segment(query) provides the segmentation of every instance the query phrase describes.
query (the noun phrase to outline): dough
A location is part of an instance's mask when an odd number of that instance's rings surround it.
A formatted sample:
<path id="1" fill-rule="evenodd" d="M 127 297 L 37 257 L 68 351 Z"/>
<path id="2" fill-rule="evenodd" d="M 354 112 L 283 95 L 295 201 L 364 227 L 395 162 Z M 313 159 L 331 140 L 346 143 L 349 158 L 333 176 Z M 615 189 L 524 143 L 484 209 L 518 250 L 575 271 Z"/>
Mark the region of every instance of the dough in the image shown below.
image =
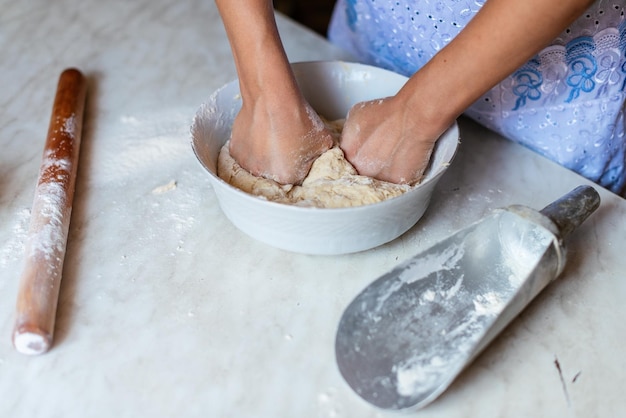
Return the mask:
<path id="1" fill-rule="evenodd" d="M 227 142 L 221 149 L 218 159 L 218 176 L 231 185 L 248 193 L 271 201 L 299 206 L 325 208 L 338 208 L 358 206 L 379 202 L 402 194 L 411 189 L 410 185 L 402 185 L 381 181 L 366 176 L 358 175 L 356 170 L 345 158 L 342 149 L 337 145 L 324 153 L 314 162 L 309 173 L 301 185 L 282 185 L 272 180 L 252 175 L 240 166 L 229 154 Z M 335 134 L 335 138 L 339 139 L 344 120 L 340 120 L 326 123 Z"/>

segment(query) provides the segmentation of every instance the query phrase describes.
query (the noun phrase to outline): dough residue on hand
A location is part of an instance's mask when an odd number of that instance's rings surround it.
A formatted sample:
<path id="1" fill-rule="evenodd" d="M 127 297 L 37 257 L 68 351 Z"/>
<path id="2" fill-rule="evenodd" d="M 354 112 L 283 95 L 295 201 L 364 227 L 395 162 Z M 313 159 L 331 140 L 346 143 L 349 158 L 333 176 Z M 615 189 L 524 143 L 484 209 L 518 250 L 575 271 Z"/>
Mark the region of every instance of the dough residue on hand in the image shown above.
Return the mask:
<path id="1" fill-rule="evenodd" d="M 221 149 L 218 159 L 218 176 L 231 185 L 247 193 L 275 202 L 300 206 L 323 208 L 338 208 L 358 206 L 375 203 L 398 196 L 411 189 L 410 185 L 401 185 L 378 180 L 370 177 L 359 175 L 354 167 L 347 161 L 342 150 L 337 144 L 319 157 L 313 164 L 309 173 L 301 185 L 283 185 L 269 179 L 252 175 L 240 166 L 231 156 L 228 150 L 228 141 Z M 343 124 L 343 120 L 326 122 L 330 129 L 339 137 Z"/>

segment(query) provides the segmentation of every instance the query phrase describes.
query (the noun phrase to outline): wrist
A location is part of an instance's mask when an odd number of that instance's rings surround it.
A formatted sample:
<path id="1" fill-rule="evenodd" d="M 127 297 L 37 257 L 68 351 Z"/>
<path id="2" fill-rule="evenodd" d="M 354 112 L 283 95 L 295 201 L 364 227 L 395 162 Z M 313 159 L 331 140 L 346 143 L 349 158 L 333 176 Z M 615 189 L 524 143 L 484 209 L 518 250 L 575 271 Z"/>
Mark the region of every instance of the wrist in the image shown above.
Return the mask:
<path id="1" fill-rule="evenodd" d="M 410 121 L 425 140 L 436 140 L 463 112 L 466 106 L 462 93 L 457 94 L 457 90 L 450 90 L 445 86 L 438 87 L 436 83 L 431 82 L 426 74 L 420 74 L 416 73 L 396 95 L 401 111 L 405 113 L 405 120 Z"/>

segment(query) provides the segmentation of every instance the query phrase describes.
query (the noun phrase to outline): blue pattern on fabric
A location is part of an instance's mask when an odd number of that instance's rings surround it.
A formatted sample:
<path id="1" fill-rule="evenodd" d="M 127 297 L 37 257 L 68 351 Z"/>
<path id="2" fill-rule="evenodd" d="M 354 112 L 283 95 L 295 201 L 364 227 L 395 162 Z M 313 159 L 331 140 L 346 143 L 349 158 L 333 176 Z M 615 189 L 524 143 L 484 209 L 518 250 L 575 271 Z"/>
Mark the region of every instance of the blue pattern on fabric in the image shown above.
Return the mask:
<path id="1" fill-rule="evenodd" d="M 513 93 L 518 97 L 515 103 L 514 111 L 522 107 L 526 104 L 527 99 L 536 101 L 541 98 L 541 93 L 540 88 L 543 82 L 542 76 L 540 72 L 529 68 L 526 68 L 515 73 L 513 76 L 515 80 L 516 84 L 513 88 Z"/>
<path id="2" fill-rule="evenodd" d="M 352 31 L 356 30 L 356 26 L 355 26 L 357 19 L 357 14 L 355 8 L 357 0 L 346 0 L 346 6 L 345 10 L 346 10 L 347 23 L 350 28 Z"/>

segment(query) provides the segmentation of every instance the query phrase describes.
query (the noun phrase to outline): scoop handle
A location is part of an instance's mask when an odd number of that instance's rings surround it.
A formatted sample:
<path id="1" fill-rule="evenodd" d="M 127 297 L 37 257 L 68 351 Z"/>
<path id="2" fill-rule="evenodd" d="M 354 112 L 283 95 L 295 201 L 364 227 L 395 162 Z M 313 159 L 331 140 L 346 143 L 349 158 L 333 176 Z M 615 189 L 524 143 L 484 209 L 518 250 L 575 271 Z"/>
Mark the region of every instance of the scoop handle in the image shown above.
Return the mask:
<path id="1" fill-rule="evenodd" d="M 567 236 L 579 226 L 599 207 L 601 199 L 597 191 L 592 186 L 579 186 L 557 200 L 553 202 L 540 211 L 545 216 L 555 223 L 558 228 L 560 234 L 560 238 L 563 239 Z"/>

